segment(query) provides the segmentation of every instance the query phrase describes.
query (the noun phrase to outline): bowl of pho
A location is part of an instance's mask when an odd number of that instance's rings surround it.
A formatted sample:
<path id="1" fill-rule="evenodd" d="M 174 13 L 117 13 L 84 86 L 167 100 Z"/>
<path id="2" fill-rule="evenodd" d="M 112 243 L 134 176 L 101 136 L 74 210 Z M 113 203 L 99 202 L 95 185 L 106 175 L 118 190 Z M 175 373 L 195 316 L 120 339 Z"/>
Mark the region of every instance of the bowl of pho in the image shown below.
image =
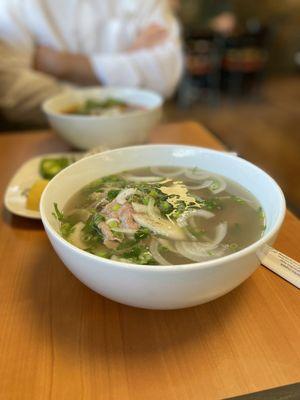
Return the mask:
<path id="1" fill-rule="evenodd" d="M 106 297 L 125 304 L 144 308 L 161 309 L 171 309 L 189 307 L 210 301 L 229 292 L 249 277 L 259 265 L 257 253 L 266 244 L 272 245 L 284 218 L 285 202 L 281 189 L 271 177 L 254 165 L 236 156 L 198 147 L 171 145 L 145 145 L 112 150 L 83 159 L 65 169 L 52 179 L 42 195 L 40 211 L 44 227 L 55 250 L 69 270 L 80 280 L 90 288 Z"/>
<path id="2" fill-rule="evenodd" d="M 50 98 L 43 103 L 43 110 L 46 114 L 50 124 L 55 131 L 66 141 L 74 147 L 80 149 L 89 149 L 100 145 L 104 145 L 110 148 L 125 146 L 144 143 L 147 139 L 150 131 L 157 123 L 160 119 L 162 110 L 162 98 L 159 94 L 146 90 L 131 88 L 122 88 L 112 87 L 106 88 L 95 87 L 68 91 Z"/>

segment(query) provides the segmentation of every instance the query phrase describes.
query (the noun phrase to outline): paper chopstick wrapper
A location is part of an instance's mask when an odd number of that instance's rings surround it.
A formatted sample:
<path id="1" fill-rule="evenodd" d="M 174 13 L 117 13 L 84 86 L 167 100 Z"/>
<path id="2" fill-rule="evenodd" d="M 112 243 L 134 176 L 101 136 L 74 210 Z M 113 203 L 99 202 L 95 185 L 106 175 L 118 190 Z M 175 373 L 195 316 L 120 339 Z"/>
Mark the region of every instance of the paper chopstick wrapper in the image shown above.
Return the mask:
<path id="1" fill-rule="evenodd" d="M 266 267 L 294 285 L 298 288 L 300 288 L 300 263 L 294 260 L 282 253 L 267 245 L 266 245 L 257 253 L 261 263 Z"/>

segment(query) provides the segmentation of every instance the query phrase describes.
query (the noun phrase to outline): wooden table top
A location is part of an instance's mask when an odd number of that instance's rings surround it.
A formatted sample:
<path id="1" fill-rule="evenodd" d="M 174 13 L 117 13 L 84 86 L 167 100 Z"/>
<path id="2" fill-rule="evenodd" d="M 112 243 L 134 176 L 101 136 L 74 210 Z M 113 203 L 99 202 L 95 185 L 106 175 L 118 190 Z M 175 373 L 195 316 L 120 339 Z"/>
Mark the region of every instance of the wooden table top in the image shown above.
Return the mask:
<path id="1" fill-rule="evenodd" d="M 39 221 L 26 220 L 9 214 L 3 206 L 0 233 L 0 399 L 11 400 L 76 399 L 145 400 L 193 400 L 220 399 L 293 383 L 300 380 L 300 298 L 298 289 L 263 267 L 259 268 L 248 280 L 230 293 L 212 302 L 189 309 L 170 311 L 143 310 L 121 305 L 98 295 L 83 285 L 66 269 L 53 250 Z M 5 187 L 14 171 L 25 161 L 34 155 L 69 149 L 49 131 L 0 134 L 0 188 L 3 199 Z M 193 122 L 161 126 L 152 133 L 151 142 L 166 142 L 193 144 L 219 149 L 224 148 L 207 130 Z M 300 261 L 300 222 L 289 211 L 275 247 Z"/>

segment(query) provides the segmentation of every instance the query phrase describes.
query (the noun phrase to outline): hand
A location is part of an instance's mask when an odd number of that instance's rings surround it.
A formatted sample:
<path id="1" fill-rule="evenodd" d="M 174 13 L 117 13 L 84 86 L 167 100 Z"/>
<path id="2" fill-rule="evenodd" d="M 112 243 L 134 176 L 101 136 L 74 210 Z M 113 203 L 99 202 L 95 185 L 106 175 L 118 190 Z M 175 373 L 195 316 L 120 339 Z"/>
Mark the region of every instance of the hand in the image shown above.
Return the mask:
<path id="1" fill-rule="evenodd" d="M 164 42 L 167 37 L 167 33 L 166 29 L 157 24 L 152 24 L 148 26 L 148 27 L 141 31 L 132 45 L 128 50 L 131 51 L 139 50 L 141 49 L 150 48 L 160 44 Z"/>
<path id="2" fill-rule="evenodd" d="M 52 76 L 58 79 L 67 81 L 82 85 L 99 85 L 100 83 L 94 72 L 89 60 L 85 55 L 58 51 L 44 46 L 38 46 L 36 49 L 34 63 L 34 69 Z"/>
<path id="3" fill-rule="evenodd" d="M 34 62 L 33 66 L 35 70 L 42 72 L 46 74 L 54 76 L 54 77 L 63 79 L 65 75 L 66 65 L 65 53 L 55 50 L 49 47 L 43 46 L 37 46 L 35 53 Z"/>

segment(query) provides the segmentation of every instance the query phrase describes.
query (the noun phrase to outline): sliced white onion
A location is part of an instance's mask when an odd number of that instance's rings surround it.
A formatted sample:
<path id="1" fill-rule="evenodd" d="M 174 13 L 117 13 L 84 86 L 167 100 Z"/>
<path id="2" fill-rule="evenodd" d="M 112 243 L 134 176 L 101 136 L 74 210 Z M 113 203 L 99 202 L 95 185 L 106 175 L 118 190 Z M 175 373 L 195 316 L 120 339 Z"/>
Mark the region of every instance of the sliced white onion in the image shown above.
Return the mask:
<path id="1" fill-rule="evenodd" d="M 145 205 L 143 205 L 138 203 L 132 202 L 131 204 L 135 212 L 140 213 L 147 213 L 148 211 L 148 207 Z"/>
<path id="2" fill-rule="evenodd" d="M 154 259 L 161 265 L 170 265 L 170 263 L 159 253 L 158 248 L 158 242 L 156 239 L 152 239 L 150 243 L 149 249 Z"/>
<path id="3" fill-rule="evenodd" d="M 178 226 L 183 227 L 188 225 L 188 222 L 187 222 L 189 218 L 197 216 L 200 217 L 207 219 L 214 217 L 215 214 L 209 211 L 201 209 L 192 209 L 194 210 L 190 210 L 186 211 L 182 214 L 180 216 L 177 220 L 177 222 Z"/>
<path id="4" fill-rule="evenodd" d="M 206 180 L 201 184 L 192 186 L 190 185 L 186 185 L 186 187 L 190 190 L 198 190 L 206 188 L 212 185 L 210 184 L 213 184 L 213 181 L 211 180 Z"/>
<path id="5" fill-rule="evenodd" d="M 158 182 L 162 180 L 163 179 L 161 175 L 160 177 L 154 176 L 125 176 L 125 180 L 126 179 L 130 181 L 137 182 Z"/>
<path id="6" fill-rule="evenodd" d="M 225 251 L 223 248 L 217 248 L 213 250 L 213 254 L 209 255 L 209 249 L 203 249 L 200 251 L 195 251 L 189 246 L 189 242 L 176 242 L 176 248 L 181 255 L 190 260 L 198 262 L 203 261 L 212 257 L 212 256 L 216 256 L 219 257 L 223 255 Z"/>
<path id="7" fill-rule="evenodd" d="M 212 193 L 217 194 L 225 190 L 226 186 L 227 186 L 225 181 L 221 178 L 219 176 L 215 178 L 214 179 L 214 180 L 212 184 L 211 184 L 209 188 Z M 217 188 L 213 188 L 213 186 L 215 182 L 218 182 L 218 186 Z"/>
<path id="8" fill-rule="evenodd" d="M 134 188 L 129 188 L 121 191 L 117 196 L 115 200 L 116 200 L 116 202 L 122 205 L 125 204 L 127 198 L 131 195 L 136 193 L 136 189 Z"/>
<path id="9" fill-rule="evenodd" d="M 194 251 L 200 251 L 204 249 L 209 250 L 213 249 L 219 245 L 224 239 L 227 233 L 227 222 L 223 222 L 219 224 L 218 224 L 215 230 L 215 235 L 214 239 L 206 242 L 193 242 L 192 241 L 191 246 Z"/>
<path id="10" fill-rule="evenodd" d="M 207 257 L 209 257 L 208 251 L 214 250 L 214 255 L 218 255 L 225 251 L 224 249 L 216 249 L 225 237 L 227 233 L 227 222 L 222 222 L 216 227 L 216 231 L 215 236 L 213 240 L 209 242 L 186 242 L 184 241 L 175 243 L 175 246 L 179 253 L 190 259 L 194 261 L 198 261 L 202 260 Z"/>
<path id="11" fill-rule="evenodd" d="M 209 178 L 210 175 L 208 173 L 201 171 L 195 170 L 191 170 L 187 169 L 186 171 L 185 169 L 185 175 L 188 179 L 195 180 L 203 180 Z"/>
<path id="12" fill-rule="evenodd" d="M 173 243 L 167 240 L 162 238 L 158 238 L 158 240 L 161 245 L 165 247 L 170 251 L 176 253 L 178 253 L 175 246 L 174 247 Z"/>
<path id="13" fill-rule="evenodd" d="M 162 171 L 160 167 L 151 167 L 151 172 L 155 174 L 156 175 L 158 175 L 166 177 L 173 177 L 178 176 L 184 173 L 185 173 L 185 168 L 180 168 L 173 171 L 168 172 Z"/>
<path id="14" fill-rule="evenodd" d="M 228 226 L 227 222 L 223 222 L 219 224 L 218 224 L 216 228 L 215 235 L 215 237 L 213 241 L 216 245 L 217 244 L 221 243 L 224 239 L 227 233 Z"/>
<path id="15" fill-rule="evenodd" d="M 202 260 L 205 256 L 196 253 L 191 250 L 189 246 L 189 242 L 179 242 L 179 241 L 175 243 L 176 248 L 179 254 L 180 254 L 186 258 L 197 262 Z"/>

